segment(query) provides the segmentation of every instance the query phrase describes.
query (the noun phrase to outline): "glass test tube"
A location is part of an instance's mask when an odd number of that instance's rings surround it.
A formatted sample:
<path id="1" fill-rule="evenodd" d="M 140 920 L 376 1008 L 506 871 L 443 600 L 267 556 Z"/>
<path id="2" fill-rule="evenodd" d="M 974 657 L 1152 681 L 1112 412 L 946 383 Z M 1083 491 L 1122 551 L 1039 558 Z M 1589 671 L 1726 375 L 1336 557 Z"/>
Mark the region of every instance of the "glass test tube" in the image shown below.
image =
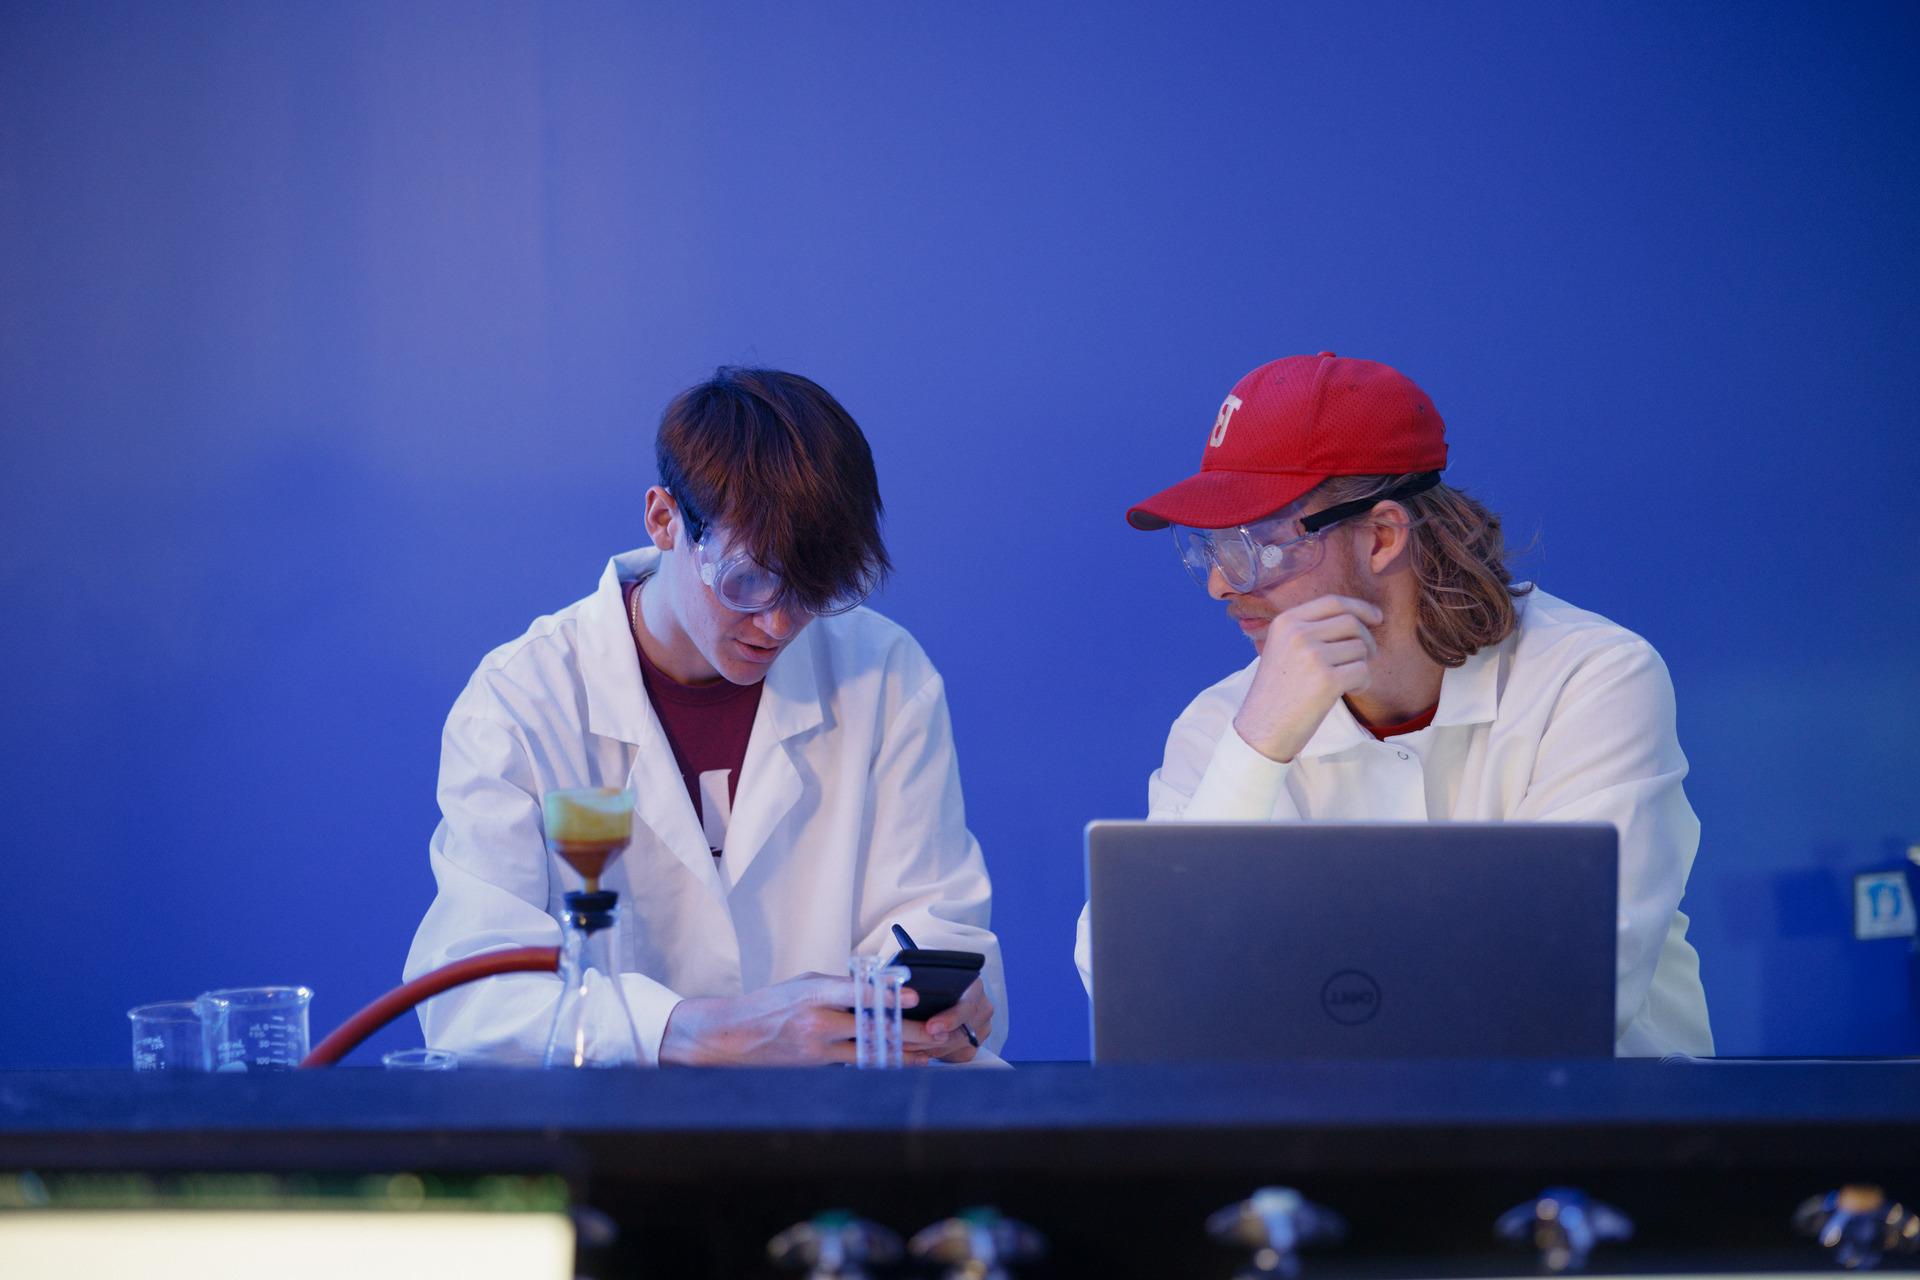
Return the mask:
<path id="1" fill-rule="evenodd" d="M 904 1065 L 901 1007 L 901 992 L 909 975 L 904 967 L 885 965 L 875 956 L 854 955 L 849 962 L 849 972 L 854 981 L 855 1063 L 859 1068 L 897 1068 Z"/>
<path id="2" fill-rule="evenodd" d="M 904 1063 L 902 994 L 911 971 L 901 966 L 889 966 L 878 970 L 876 986 L 879 1008 L 878 1020 L 881 1033 L 881 1061 L 878 1065 L 890 1068 L 902 1068 Z"/>

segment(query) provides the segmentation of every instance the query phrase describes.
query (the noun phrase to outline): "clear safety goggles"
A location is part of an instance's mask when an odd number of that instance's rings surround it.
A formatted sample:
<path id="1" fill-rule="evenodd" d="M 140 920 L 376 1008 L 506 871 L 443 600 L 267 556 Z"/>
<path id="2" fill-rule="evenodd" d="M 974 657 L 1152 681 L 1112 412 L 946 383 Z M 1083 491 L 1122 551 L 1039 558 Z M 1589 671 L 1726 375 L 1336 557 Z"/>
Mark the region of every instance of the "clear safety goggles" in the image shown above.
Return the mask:
<path id="1" fill-rule="evenodd" d="M 1281 515 L 1251 524 L 1208 530 L 1173 524 L 1172 529 L 1180 559 L 1198 585 L 1208 590 L 1212 571 L 1217 569 L 1228 587 L 1238 595 L 1274 588 L 1315 568 L 1325 555 L 1325 535 L 1342 522 L 1369 512 L 1381 501 L 1404 499 L 1437 486 L 1440 473 L 1430 471 L 1379 495 L 1337 504 L 1304 517 Z"/>
<path id="2" fill-rule="evenodd" d="M 700 579 L 724 606 L 738 613 L 752 614 L 769 611 L 789 598 L 782 576 L 756 562 L 746 550 L 724 551 L 725 536 L 711 526 L 703 527 L 683 501 L 680 510 L 694 540 L 694 553 Z M 815 616 L 827 616 L 845 613 L 859 606 L 867 596 L 863 590 L 844 594 L 814 610 L 788 601 L 794 611 Z"/>

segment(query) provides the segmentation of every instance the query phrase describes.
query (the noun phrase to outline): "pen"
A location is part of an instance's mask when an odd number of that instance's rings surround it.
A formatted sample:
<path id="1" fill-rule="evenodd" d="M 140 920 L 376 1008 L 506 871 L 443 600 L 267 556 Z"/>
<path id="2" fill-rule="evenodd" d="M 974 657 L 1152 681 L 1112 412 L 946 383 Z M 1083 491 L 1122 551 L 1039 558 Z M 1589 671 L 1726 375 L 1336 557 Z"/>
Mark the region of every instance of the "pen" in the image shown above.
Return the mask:
<path id="1" fill-rule="evenodd" d="M 903 927 L 896 923 L 891 926 L 891 931 L 902 950 L 917 950 L 917 946 Z M 967 1024 L 961 1023 L 959 1028 L 971 1046 L 977 1049 L 980 1042 Z"/>

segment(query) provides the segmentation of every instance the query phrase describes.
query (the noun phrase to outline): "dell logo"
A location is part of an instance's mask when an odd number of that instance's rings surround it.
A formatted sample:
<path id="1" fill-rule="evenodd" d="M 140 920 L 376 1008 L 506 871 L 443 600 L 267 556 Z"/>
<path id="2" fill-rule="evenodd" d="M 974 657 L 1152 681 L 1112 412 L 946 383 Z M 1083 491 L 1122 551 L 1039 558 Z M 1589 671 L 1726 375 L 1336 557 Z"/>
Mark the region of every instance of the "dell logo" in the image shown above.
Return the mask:
<path id="1" fill-rule="evenodd" d="M 1378 984 L 1365 972 L 1350 969 L 1337 972 L 1329 978 L 1323 988 L 1321 999 L 1325 1011 L 1334 1021 L 1348 1025 L 1356 1025 L 1372 1019 L 1379 1012 L 1381 993 Z"/>

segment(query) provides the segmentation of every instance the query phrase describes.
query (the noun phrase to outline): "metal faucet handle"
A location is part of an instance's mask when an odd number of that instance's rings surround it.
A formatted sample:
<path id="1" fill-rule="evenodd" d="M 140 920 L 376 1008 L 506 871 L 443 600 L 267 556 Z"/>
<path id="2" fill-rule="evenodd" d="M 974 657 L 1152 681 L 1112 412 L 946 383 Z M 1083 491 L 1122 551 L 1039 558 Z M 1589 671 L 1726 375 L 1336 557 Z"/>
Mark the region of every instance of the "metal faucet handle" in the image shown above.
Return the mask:
<path id="1" fill-rule="evenodd" d="M 1236 1280 L 1275 1276 L 1289 1277 L 1299 1274 L 1298 1250 L 1308 1247 L 1338 1243 L 1346 1238 L 1346 1224 L 1339 1214 L 1309 1201 L 1291 1187 L 1262 1187 L 1246 1200 L 1216 1211 L 1206 1220 L 1207 1232 L 1219 1241 L 1256 1250 L 1249 1266 L 1236 1273 Z"/>
<path id="2" fill-rule="evenodd" d="M 991 1207 L 974 1207 L 926 1228 L 912 1237 L 908 1246 L 913 1256 L 948 1265 L 947 1280 L 1009 1280 L 1011 1273 L 1006 1266 L 1037 1259 L 1046 1253 L 1046 1241 L 1033 1227 L 1004 1216 Z"/>
<path id="3" fill-rule="evenodd" d="M 1852 1271 L 1875 1268 L 1885 1255 L 1920 1251 L 1920 1216 L 1889 1200 L 1882 1188 L 1868 1185 L 1849 1185 L 1802 1202 L 1792 1220 L 1797 1231 L 1816 1238 L 1823 1247 L 1833 1251 L 1841 1266 Z"/>
<path id="4" fill-rule="evenodd" d="M 865 1280 L 864 1263 L 891 1264 L 902 1257 L 901 1239 L 895 1232 L 842 1210 L 830 1210 L 783 1230 L 769 1241 L 767 1249 L 770 1260 L 788 1270 L 808 1269 L 808 1280 Z"/>
<path id="5" fill-rule="evenodd" d="M 1634 1225 L 1624 1214 L 1574 1188 L 1560 1187 L 1545 1189 L 1541 1195 L 1504 1213 L 1495 1223 L 1496 1234 L 1509 1241 L 1531 1244 L 1539 1251 L 1543 1268 L 1553 1274 L 1584 1269 L 1591 1253 L 1598 1244 L 1631 1240 Z"/>

